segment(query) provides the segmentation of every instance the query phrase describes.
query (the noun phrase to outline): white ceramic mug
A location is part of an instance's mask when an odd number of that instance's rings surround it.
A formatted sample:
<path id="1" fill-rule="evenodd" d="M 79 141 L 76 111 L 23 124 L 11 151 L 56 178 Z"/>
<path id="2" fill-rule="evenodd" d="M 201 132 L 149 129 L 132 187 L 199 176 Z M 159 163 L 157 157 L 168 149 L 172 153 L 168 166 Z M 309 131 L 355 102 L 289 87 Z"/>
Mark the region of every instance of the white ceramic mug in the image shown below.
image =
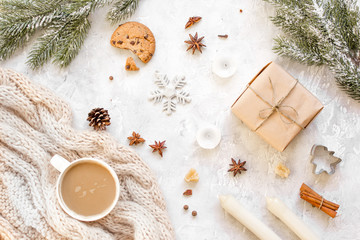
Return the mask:
<path id="1" fill-rule="evenodd" d="M 50 162 L 60 173 L 60 177 L 59 175 L 56 186 L 56 191 L 58 200 L 60 204 L 64 211 L 72 217 L 78 220 L 83 221 L 94 221 L 102 218 L 109 214 L 115 206 L 119 198 L 120 192 L 120 186 L 118 178 L 115 172 L 108 164 L 103 161 L 92 158 L 84 158 L 78 159 L 72 162 L 70 162 L 62 157 L 58 155 L 54 155 Z M 115 183 L 115 191 L 116 191 L 114 200 L 108 208 L 102 212 L 98 214 L 89 216 L 84 216 L 77 213 L 70 209 L 65 203 L 62 197 L 61 188 L 61 184 L 64 177 L 68 170 L 74 166 L 83 162 L 90 162 L 98 164 L 105 168 L 109 171 L 113 178 Z"/>

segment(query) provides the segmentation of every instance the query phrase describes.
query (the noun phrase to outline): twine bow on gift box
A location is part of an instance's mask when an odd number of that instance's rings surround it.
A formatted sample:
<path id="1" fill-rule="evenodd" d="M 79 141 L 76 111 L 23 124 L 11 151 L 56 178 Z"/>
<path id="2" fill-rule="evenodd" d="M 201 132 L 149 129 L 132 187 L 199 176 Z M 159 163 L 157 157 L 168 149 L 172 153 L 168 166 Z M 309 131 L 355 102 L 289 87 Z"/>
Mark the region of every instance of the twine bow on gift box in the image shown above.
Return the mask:
<path id="1" fill-rule="evenodd" d="M 271 85 L 272 97 L 272 103 L 266 100 L 249 85 L 248 84 L 248 88 L 252 90 L 258 98 L 259 98 L 270 107 L 260 110 L 259 115 L 260 118 L 265 120 L 260 124 L 258 125 L 254 131 L 258 130 L 270 117 L 273 113 L 278 112 L 281 120 L 285 123 L 288 124 L 294 124 L 298 125 L 301 129 L 305 128 L 299 124 L 295 119 L 285 112 L 286 110 L 287 109 L 294 113 L 297 119 L 298 113 L 294 107 L 287 105 L 282 105 L 282 103 L 290 94 L 297 84 L 298 83 L 297 79 L 295 83 L 286 95 L 279 100 L 280 101 L 275 102 L 275 90 L 271 79 L 269 76 L 270 87 Z"/>

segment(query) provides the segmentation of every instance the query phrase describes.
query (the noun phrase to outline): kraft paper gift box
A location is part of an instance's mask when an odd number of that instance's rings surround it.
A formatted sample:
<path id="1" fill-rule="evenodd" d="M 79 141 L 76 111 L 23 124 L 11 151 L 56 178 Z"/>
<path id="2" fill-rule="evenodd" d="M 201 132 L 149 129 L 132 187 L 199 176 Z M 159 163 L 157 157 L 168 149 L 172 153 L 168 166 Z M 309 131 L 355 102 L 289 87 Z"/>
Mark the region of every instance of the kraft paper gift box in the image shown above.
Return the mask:
<path id="1" fill-rule="evenodd" d="M 253 78 L 244 91 L 232 106 L 232 112 L 250 128 L 263 138 L 267 142 L 272 146 L 279 151 L 283 151 L 299 132 L 308 126 L 308 125 L 324 107 L 317 98 L 313 95 L 294 78 L 279 66 L 276 63 L 270 62 Z"/>

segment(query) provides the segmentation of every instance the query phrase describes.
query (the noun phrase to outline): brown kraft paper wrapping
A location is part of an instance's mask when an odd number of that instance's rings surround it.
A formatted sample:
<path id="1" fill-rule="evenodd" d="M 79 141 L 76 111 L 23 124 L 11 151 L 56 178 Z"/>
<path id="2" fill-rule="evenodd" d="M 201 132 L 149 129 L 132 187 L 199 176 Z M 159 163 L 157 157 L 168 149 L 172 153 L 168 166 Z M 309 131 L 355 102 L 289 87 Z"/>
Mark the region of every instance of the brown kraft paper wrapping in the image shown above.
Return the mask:
<path id="1" fill-rule="evenodd" d="M 318 99 L 314 96 L 295 79 L 278 65 L 276 63 L 270 62 L 255 76 L 244 91 L 232 106 L 232 112 L 250 128 L 263 138 L 267 142 L 272 146 L 279 151 L 283 151 L 297 134 L 310 123 L 323 108 L 323 106 Z M 278 108 L 273 110 L 277 104 Z"/>

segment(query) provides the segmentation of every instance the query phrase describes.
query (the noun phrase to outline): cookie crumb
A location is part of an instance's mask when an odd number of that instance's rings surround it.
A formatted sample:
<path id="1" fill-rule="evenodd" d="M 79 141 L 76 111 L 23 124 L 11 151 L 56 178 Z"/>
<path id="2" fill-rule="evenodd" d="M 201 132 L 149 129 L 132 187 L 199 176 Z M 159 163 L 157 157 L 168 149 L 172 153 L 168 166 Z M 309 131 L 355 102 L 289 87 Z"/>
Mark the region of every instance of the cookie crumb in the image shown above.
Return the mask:
<path id="1" fill-rule="evenodd" d="M 109 76 L 109 80 L 113 80 L 113 76 Z"/>
<path id="2" fill-rule="evenodd" d="M 138 71 L 139 69 L 136 65 L 136 64 L 133 58 L 132 57 L 128 57 L 126 61 L 125 70 L 130 71 Z"/>
<path id="3" fill-rule="evenodd" d="M 242 11 L 244 10 L 240 9 L 240 13 L 244 12 Z"/>
<path id="4" fill-rule="evenodd" d="M 192 211 L 192 216 L 195 216 L 193 217 L 197 216 L 197 211 Z"/>
<path id="5" fill-rule="evenodd" d="M 188 210 L 189 206 L 188 205 L 184 205 L 183 208 L 184 210 Z"/>

